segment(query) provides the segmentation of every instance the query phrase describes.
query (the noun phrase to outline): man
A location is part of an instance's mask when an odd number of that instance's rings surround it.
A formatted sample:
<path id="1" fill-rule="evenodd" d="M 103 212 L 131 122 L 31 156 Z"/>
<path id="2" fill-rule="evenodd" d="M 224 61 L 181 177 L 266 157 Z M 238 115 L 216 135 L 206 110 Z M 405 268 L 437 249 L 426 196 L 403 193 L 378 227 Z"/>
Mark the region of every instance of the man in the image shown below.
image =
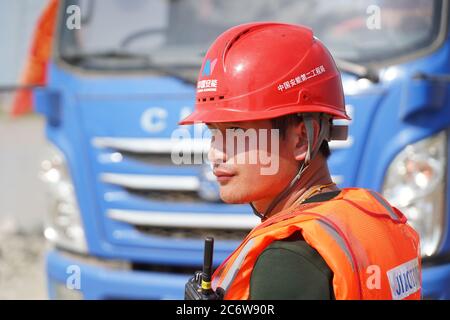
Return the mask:
<path id="1" fill-rule="evenodd" d="M 375 191 L 355 188 L 338 189 L 331 179 L 326 160 L 329 154 L 328 140 L 345 138 L 344 128 L 333 125 L 332 119 L 349 119 L 346 113 L 340 75 L 329 52 L 307 27 L 279 23 L 250 23 L 231 28 L 218 37 L 207 52 L 198 81 L 195 111 L 180 124 L 206 123 L 213 133 L 209 158 L 220 186 L 220 196 L 225 203 L 249 203 L 262 222 L 245 239 L 232 255 L 213 274 L 213 289 L 221 291 L 227 299 L 420 299 L 421 283 L 419 241 L 417 233 L 406 224 L 406 218 Z M 251 141 L 240 148 L 233 143 L 240 136 L 258 141 L 254 145 Z M 268 155 L 277 170 L 266 170 Z"/>

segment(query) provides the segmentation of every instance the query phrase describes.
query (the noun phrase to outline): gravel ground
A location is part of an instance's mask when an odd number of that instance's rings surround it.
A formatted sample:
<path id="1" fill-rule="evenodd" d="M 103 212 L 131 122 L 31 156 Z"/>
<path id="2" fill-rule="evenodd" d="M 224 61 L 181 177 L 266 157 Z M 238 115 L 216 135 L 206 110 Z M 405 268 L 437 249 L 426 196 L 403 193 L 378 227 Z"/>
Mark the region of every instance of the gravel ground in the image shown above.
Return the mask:
<path id="1" fill-rule="evenodd" d="M 46 243 L 41 233 L 24 233 L 13 229 L 13 224 L 9 221 L 2 221 L 0 227 L 0 299 L 47 299 L 45 279 L 45 268 L 44 255 Z"/>

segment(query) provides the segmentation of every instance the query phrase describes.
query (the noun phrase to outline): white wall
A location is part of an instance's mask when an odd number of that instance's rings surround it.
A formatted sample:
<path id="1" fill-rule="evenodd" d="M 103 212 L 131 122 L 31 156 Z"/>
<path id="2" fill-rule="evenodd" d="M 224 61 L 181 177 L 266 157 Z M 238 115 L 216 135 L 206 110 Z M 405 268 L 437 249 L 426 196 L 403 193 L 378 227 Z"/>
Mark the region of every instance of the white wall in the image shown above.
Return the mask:
<path id="1" fill-rule="evenodd" d="M 47 3 L 47 0 L 0 0 L 0 86 L 17 84 L 27 55 L 33 33 L 34 26 L 39 15 Z"/>

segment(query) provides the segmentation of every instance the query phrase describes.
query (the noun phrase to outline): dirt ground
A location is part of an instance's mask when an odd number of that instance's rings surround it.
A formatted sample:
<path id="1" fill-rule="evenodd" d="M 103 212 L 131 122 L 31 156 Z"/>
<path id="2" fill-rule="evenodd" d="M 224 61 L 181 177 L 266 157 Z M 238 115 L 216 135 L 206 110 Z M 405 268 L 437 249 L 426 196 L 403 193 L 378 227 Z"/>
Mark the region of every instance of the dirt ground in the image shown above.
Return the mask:
<path id="1" fill-rule="evenodd" d="M 0 226 L 0 299 L 47 299 L 45 279 L 45 265 L 44 261 L 45 241 L 43 237 L 40 233 L 36 234 L 6 231 L 1 229 L 7 227 L 8 223 L 3 222 L 3 226 Z"/>

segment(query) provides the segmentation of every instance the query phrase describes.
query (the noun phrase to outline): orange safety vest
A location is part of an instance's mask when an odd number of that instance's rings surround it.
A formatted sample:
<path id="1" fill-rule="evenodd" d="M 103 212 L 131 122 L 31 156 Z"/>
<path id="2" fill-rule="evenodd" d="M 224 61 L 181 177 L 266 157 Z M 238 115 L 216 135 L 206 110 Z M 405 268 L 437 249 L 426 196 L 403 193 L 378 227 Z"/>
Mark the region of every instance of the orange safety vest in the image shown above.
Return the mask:
<path id="1" fill-rule="evenodd" d="M 251 274 L 258 257 L 267 246 L 274 241 L 287 238 L 295 232 L 300 231 L 305 241 L 319 253 L 333 272 L 333 291 L 336 299 L 421 299 L 421 263 L 419 243 L 419 237 L 415 230 L 406 224 L 407 219 L 399 210 L 391 206 L 379 193 L 367 189 L 347 188 L 341 190 L 339 195 L 329 201 L 303 204 L 294 208 L 287 209 L 268 219 L 253 229 L 240 245 L 214 273 L 212 283 L 214 289 L 220 287 L 225 290 L 224 299 L 238 300 L 249 299 L 249 291 Z"/>

